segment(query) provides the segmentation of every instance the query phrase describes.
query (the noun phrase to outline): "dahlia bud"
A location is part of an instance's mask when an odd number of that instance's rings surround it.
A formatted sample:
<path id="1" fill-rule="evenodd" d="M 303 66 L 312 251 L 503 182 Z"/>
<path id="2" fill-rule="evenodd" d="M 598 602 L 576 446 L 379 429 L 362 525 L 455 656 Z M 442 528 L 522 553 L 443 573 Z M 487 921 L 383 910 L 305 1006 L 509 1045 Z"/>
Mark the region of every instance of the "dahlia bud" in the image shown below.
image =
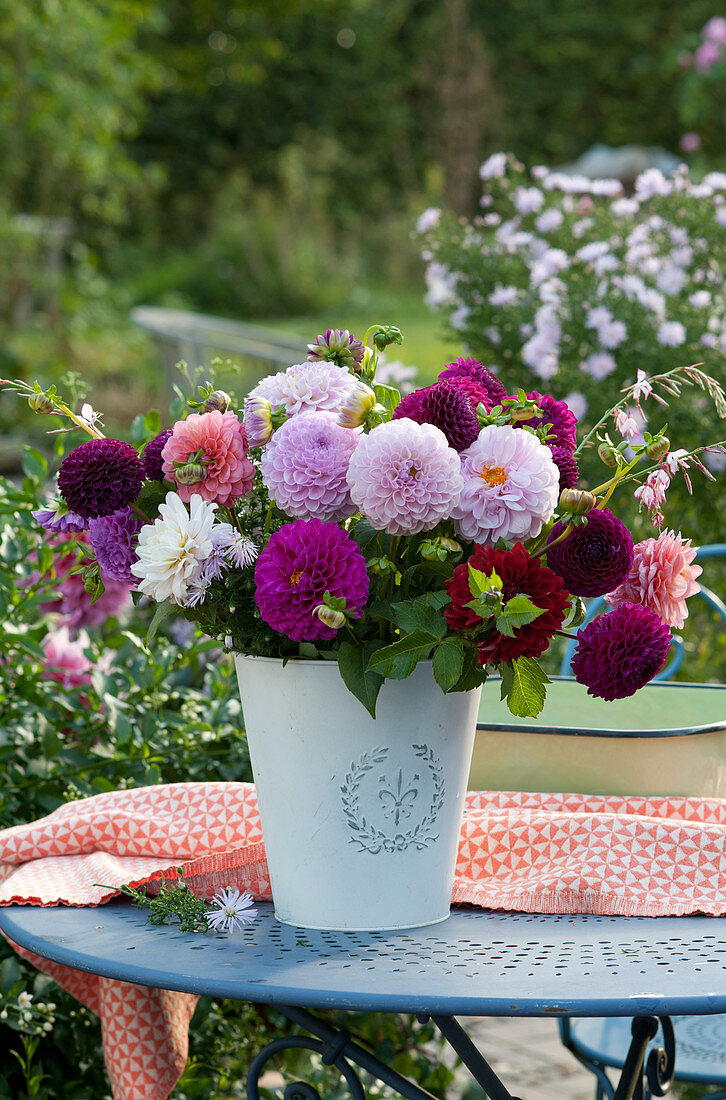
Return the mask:
<path id="1" fill-rule="evenodd" d="M 650 460 L 658 461 L 663 458 L 670 451 L 670 440 L 665 436 L 660 436 L 652 440 L 646 447 L 646 455 Z"/>
<path id="2" fill-rule="evenodd" d="M 54 408 L 54 403 L 52 399 L 44 393 L 33 393 L 28 399 L 28 405 L 35 413 L 47 414 L 52 412 Z"/>
<path id="3" fill-rule="evenodd" d="M 462 547 L 460 543 L 453 539 L 445 537 L 439 537 L 434 539 L 428 539 L 423 542 L 420 547 L 420 554 L 423 559 L 429 561 L 445 561 L 449 555 L 454 554 L 461 553 Z"/>
<path id="4" fill-rule="evenodd" d="M 243 420 L 248 447 L 263 447 L 269 440 L 273 433 L 272 410 L 269 400 L 261 396 L 254 395 L 247 397 L 245 402 Z"/>
<path id="5" fill-rule="evenodd" d="M 618 465 L 616 456 L 612 447 L 605 443 L 602 443 L 598 448 L 598 455 L 603 463 L 605 465 L 610 468 L 614 468 Z"/>
<path id="6" fill-rule="evenodd" d="M 374 408 L 377 401 L 375 392 L 367 384 L 357 380 L 349 391 L 338 413 L 338 424 L 345 428 L 353 429 L 363 425 Z"/>
<path id="7" fill-rule="evenodd" d="M 224 391 L 220 390 L 215 390 L 207 396 L 202 405 L 201 409 L 202 413 L 217 411 L 224 413 L 229 409 L 231 402 L 231 396 Z"/>
<path id="8" fill-rule="evenodd" d="M 512 422 L 527 421 L 541 414 L 541 410 L 534 404 L 527 404 L 510 409 L 510 418 Z"/>
<path id="9" fill-rule="evenodd" d="M 336 610 L 325 604 L 320 604 L 315 607 L 314 612 L 322 623 L 333 629 L 337 630 L 345 624 L 345 615 L 341 610 Z"/>
<path id="10" fill-rule="evenodd" d="M 590 491 L 573 488 L 565 488 L 560 495 L 559 504 L 563 511 L 575 515 L 585 515 L 594 509 L 597 503 L 596 498 Z"/>
<path id="11" fill-rule="evenodd" d="M 206 467 L 200 463 L 188 463 L 177 468 L 174 472 L 174 479 L 179 485 L 191 486 L 201 482 L 206 478 Z"/>

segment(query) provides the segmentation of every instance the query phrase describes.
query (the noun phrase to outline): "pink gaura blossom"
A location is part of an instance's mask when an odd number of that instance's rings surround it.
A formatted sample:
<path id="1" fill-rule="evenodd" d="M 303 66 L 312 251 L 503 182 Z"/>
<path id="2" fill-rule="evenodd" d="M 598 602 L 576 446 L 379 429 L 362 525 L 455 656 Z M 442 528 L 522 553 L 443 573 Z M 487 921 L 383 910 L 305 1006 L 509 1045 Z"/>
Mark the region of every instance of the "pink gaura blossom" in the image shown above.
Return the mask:
<path id="1" fill-rule="evenodd" d="M 636 383 L 632 388 L 632 396 L 638 403 L 641 398 L 646 399 L 652 394 L 652 386 L 648 379 L 645 371 L 638 369 Z"/>
<path id="2" fill-rule="evenodd" d="M 638 487 L 634 493 L 635 498 L 647 509 L 654 523 L 662 524 L 663 520 L 662 508 L 670 482 L 670 477 L 666 470 L 662 467 L 650 474 L 643 485 Z"/>
<path id="3" fill-rule="evenodd" d="M 623 437 L 633 438 L 640 433 L 641 427 L 637 420 L 630 409 L 628 407 L 617 409 L 614 414 L 615 425 Z"/>
<path id="4" fill-rule="evenodd" d="M 686 599 L 699 591 L 699 586 L 695 579 L 702 573 L 702 568 L 694 563 L 697 550 L 680 534 L 666 529 L 657 539 L 647 539 L 635 545 L 633 563 L 629 575 L 619 587 L 606 595 L 606 599 L 614 608 L 624 603 L 638 603 L 656 612 L 669 627 L 681 629 L 688 614 Z"/>

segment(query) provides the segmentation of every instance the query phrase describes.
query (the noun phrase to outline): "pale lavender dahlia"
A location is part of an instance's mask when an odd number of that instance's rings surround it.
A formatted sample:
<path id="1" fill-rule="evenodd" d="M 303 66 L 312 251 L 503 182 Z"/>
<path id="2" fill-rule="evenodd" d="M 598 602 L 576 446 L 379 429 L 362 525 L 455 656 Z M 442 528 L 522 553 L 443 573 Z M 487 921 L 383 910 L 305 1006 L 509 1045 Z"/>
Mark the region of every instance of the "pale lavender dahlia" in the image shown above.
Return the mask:
<path id="1" fill-rule="evenodd" d="M 307 346 L 309 361 L 330 361 L 355 372 L 359 372 L 365 353 L 364 345 L 347 330 L 329 329 L 324 334 L 316 336 L 315 341 Z"/>
<path id="2" fill-rule="evenodd" d="M 64 500 L 54 499 L 48 503 L 45 507 L 32 511 L 31 514 L 38 524 L 45 529 L 55 532 L 61 532 L 69 534 L 79 533 L 88 529 L 88 521 L 70 510 Z"/>
<path id="3" fill-rule="evenodd" d="M 360 615 L 368 597 L 369 581 L 363 554 L 349 534 L 336 525 L 313 519 L 306 521 L 297 520 L 284 526 L 270 537 L 269 541 L 258 557 L 255 568 L 255 601 L 263 620 L 274 630 L 294 641 L 311 641 L 332 639 L 337 631 L 323 622 L 315 612 L 315 608 L 322 604 L 327 591 L 335 599 L 345 598 L 345 611 L 356 617 Z"/>
<path id="4" fill-rule="evenodd" d="M 462 482 L 459 455 L 449 444 L 443 432 L 432 424 L 419 424 L 404 418 L 379 425 L 367 435 L 362 436 L 351 458 L 347 477 L 352 500 L 374 527 L 394 535 L 409 535 L 434 528 L 439 521 L 450 516 L 459 498 Z"/>
<path id="5" fill-rule="evenodd" d="M 288 416 L 295 416 L 302 412 L 313 410 L 337 411 L 343 403 L 350 389 L 355 385 L 356 379 L 347 369 L 330 362 L 306 362 L 293 365 L 286 370 L 263 378 L 248 396 L 247 403 L 252 398 L 262 397 L 268 400 L 273 411 L 282 405 Z"/>
<path id="6" fill-rule="evenodd" d="M 128 506 L 107 516 L 92 519 L 89 524 L 89 538 L 100 567 L 110 576 L 131 586 L 136 584 L 136 578 L 131 572 L 130 566 L 137 560 L 135 551 L 138 540 L 138 534 L 144 521 Z"/>
<path id="7" fill-rule="evenodd" d="M 559 497 L 559 471 L 553 460 L 551 450 L 532 434 L 511 427 L 490 425 L 483 427 L 475 443 L 460 455 L 464 482 L 459 501 L 451 514 L 457 532 L 462 538 L 482 544 L 495 544 L 500 537 L 509 543 L 536 537 L 544 524 L 552 517 Z"/>
<path id="8" fill-rule="evenodd" d="M 574 528 L 561 542 L 555 542 L 564 532 L 566 524 L 559 520 L 553 527 L 548 539 L 547 564 L 564 582 L 566 588 L 574 596 L 597 597 L 617 587 L 629 574 L 634 559 L 634 547 L 631 534 L 619 518 L 606 508 L 596 508 L 587 515 L 587 523 Z"/>
<path id="9" fill-rule="evenodd" d="M 672 636 L 667 626 L 653 610 L 640 605 L 624 603 L 610 613 L 601 615 L 579 632 L 577 646 L 572 662 L 572 670 L 578 682 L 586 686 L 589 694 L 609 701 L 630 696 L 651 680 L 665 665 Z"/>
<path id="10" fill-rule="evenodd" d="M 271 438 L 263 454 L 260 465 L 263 482 L 277 507 L 296 519 L 317 518 L 325 521 L 345 519 L 355 512 L 346 477 L 350 460 L 360 437 L 354 432 L 339 425 L 333 413 L 309 411 L 291 418 L 285 422 Z"/>
<path id="11" fill-rule="evenodd" d="M 169 428 L 164 430 L 148 442 L 145 446 L 141 456 L 142 465 L 145 476 L 149 480 L 163 482 L 165 478 L 163 467 L 162 451 L 164 446 L 173 433 L 173 429 Z"/>
<path id="12" fill-rule="evenodd" d="M 85 518 L 94 518 L 111 513 L 133 502 L 139 494 L 143 481 L 143 471 L 140 459 L 133 447 L 122 441 L 111 439 L 92 439 L 70 451 L 62 461 L 58 474 L 58 487 L 70 510 Z"/>

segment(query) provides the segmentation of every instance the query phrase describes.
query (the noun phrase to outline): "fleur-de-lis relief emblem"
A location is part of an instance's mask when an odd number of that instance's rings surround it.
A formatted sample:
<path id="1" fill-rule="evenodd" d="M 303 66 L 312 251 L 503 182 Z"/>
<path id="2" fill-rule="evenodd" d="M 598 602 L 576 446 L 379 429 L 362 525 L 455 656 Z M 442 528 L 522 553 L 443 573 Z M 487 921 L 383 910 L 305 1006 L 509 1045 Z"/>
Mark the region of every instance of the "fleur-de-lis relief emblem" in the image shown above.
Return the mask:
<path id="1" fill-rule="evenodd" d="M 412 806 L 418 796 L 418 788 L 412 784 L 420 782 L 420 775 L 416 772 L 409 784 L 404 784 L 402 769 L 399 769 L 395 788 L 385 787 L 379 791 L 379 799 L 384 805 L 383 816 L 388 819 L 393 818 L 395 826 L 398 826 L 401 817 L 410 817 Z"/>

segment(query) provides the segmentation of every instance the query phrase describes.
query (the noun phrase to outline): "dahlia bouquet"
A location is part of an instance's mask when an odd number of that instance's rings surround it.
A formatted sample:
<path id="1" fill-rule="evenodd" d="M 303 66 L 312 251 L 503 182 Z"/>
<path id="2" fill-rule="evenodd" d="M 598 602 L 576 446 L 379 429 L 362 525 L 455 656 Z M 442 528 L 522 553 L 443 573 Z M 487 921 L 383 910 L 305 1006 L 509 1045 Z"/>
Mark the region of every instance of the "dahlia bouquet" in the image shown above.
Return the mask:
<path id="1" fill-rule="evenodd" d="M 544 703 L 547 676 L 537 661 L 555 639 L 581 622 L 583 598 L 605 594 L 613 609 L 580 631 L 572 671 L 589 693 L 610 700 L 630 695 L 652 678 L 665 664 L 673 627 L 681 627 L 700 572 L 690 540 L 663 526 L 662 506 L 670 480 L 702 466 L 698 451 L 673 450 L 663 430 L 631 441 L 629 424 L 646 399 L 664 405 L 686 386 L 697 386 L 726 411 L 722 387 L 694 366 L 646 377 L 642 372 L 578 445 L 574 411 L 550 392 L 508 392 L 493 372 L 470 357 L 447 364 L 434 384 L 405 395 L 375 379 L 381 350 L 402 338 L 397 328 L 375 325 L 361 342 L 345 330 L 328 330 L 308 346 L 308 360 L 262 379 L 240 404 L 206 382 L 173 425 L 162 429 L 156 413 L 135 422 L 134 443 L 104 437 L 98 416 L 88 404 L 76 413 L 52 388 L 9 382 L 38 413 L 64 417 L 92 437 L 66 452 L 58 470 L 56 498 L 34 516 L 52 538 L 79 539 L 85 557 L 79 568 L 86 586 L 100 597 L 109 578 L 157 604 L 150 635 L 167 614 L 177 611 L 234 650 L 252 655 L 337 661 L 344 683 L 375 717 L 376 697 L 385 678 L 405 679 L 421 660 L 429 660 L 443 692 L 470 690 L 498 670 L 510 708 L 515 714 L 537 716 Z M 653 518 L 661 533 L 638 544 L 609 506 L 614 490 L 628 486 Z M 603 464 L 602 482 L 589 490 L 578 486 L 578 455 L 596 446 Z"/>

